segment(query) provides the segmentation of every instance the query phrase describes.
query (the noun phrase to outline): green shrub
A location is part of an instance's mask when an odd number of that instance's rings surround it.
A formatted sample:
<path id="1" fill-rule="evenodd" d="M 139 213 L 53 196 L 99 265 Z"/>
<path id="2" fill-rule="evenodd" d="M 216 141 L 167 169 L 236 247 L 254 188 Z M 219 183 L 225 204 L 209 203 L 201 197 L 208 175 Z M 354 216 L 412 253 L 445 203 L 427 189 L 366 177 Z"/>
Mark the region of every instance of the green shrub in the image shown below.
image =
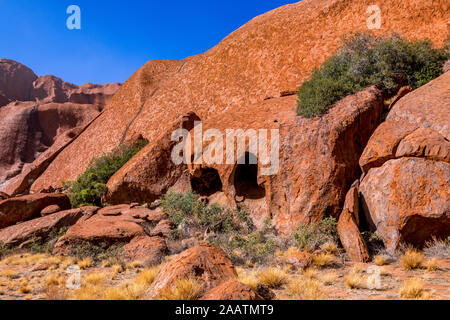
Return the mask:
<path id="1" fill-rule="evenodd" d="M 80 259 L 87 258 L 92 258 L 93 261 L 98 262 L 104 260 L 113 259 L 117 259 L 120 255 L 123 245 L 123 243 L 118 243 L 111 245 L 106 242 L 95 244 L 87 241 L 83 241 L 75 245 L 71 246 L 70 251 L 70 256 L 75 257 Z"/>
<path id="2" fill-rule="evenodd" d="M 92 160 L 87 170 L 77 178 L 75 182 L 69 183 L 70 188 L 68 193 L 73 207 L 79 207 L 83 205 L 90 205 L 101 206 L 101 197 L 106 191 L 106 185 L 109 179 L 135 155 L 147 144 L 147 140 L 141 140 L 137 143 L 132 145 L 128 144 L 121 145 L 110 153 L 96 159 Z"/>
<path id="3" fill-rule="evenodd" d="M 178 227 L 183 224 L 185 225 L 185 231 L 192 233 L 193 230 L 204 232 L 207 230 L 211 232 L 231 232 L 234 230 L 239 230 L 243 225 L 247 225 L 248 228 L 252 228 L 250 220 L 243 210 L 231 210 L 223 207 L 217 204 L 208 205 L 198 200 L 200 196 L 194 193 L 190 192 L 183 194 L 172 192 L 168 192 L 161 201 L 161 207 L 164 212 L 168 214 L 173 223 Z"/>
<path id="4" fill-rule="evenodd" d="M 223 207 L 217 204 L 208 205 L 203 202 L 199 201 L 199 195 L 191 192 L 183 194 L 170 192 L 165 195 L 161 201 L 161 207 L 164 212 L 167 213 L 177 228 L 171 232 L 170 236 L 172 240 L 177 240 L 181 238 L 189 238 L 199 233 L 209 235 L 207 241 L 211 244 L 218 246 L 223 249 L 233 262 L 238 263 L 242 263 L 248 260 L 256 262 L 261 262 L 266 260 L 273 256 L 277 246 L 269 221 L 267 221 L 263 230 L 256 231 L 252 221 L 248 214 L 248 209 L 242 206 L 235 210 L 231 210 Z"/>
<path id="5" fill-rule="evenodd" d="M 339 239 L 337 229 L 337 222 L 335 218 L 331 217 L 327 217 L 320 222 L 298 227 L 296 231 L 292 235 L 298 245 L 302 249 L 309 250 L 313 251 L 318 249 L 324 244 L 328 242 L 333 242 L 337 244 Z"/>
<path id="6" fill-rule="evenodd" d="M 344 39 L 344 45 L 337 54 L 325 62 L 321 67 L 314 70 L 311 78 L 303 83 L 299 90 L 297 111 L 298 115 L 308 118 L 322 115 L 335 103 L 345 96 L 356 93 L 371 85 L 378 84 L 382 85 L 389 96 L 394 95 L 400 86 L 408 85 L 415 89 L 424 85 L 442 74 L 443 65 L 450 57 L 449 51 L 447 46 L 441 49 L 434 49 L 430 40 L 414 41 L 409 41 L 395 34 L 389 37 L 377 36 L 367 33 L 358 33 Z"/>

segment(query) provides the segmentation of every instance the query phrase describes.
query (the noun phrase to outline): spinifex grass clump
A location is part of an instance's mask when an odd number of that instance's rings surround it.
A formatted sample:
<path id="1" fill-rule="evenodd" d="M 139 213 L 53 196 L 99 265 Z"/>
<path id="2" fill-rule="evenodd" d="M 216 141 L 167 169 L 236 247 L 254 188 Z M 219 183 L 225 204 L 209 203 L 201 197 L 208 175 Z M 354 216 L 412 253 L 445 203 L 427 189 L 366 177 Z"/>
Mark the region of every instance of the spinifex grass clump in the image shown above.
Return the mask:
<path id="1" fill-rule="evenodd" d="M 73 207 L 79 207 L 83 205 L 90 205 L 101 206 L 101 198 L 105 191 L 108 180 L 148 143 L 146 140 L 140 140 L 133 144 L 124 143 L 110 153 L 92 160 L 87 170 L 77 178 L 75 182 L 70 183 L 69 195 Z"/>
<path id="2" fill-rule="evenodd" d="M 344 45 L 337 54 L 329 59 L 319 68 L 314 70 L 311 78 L 303 83 L 299 90 L 297 111 L 298 115 L 308 118 L 312 118 L 323 114 L 335 103 L 345 96 L 356 93 L 371 85 L 378 84 L 382 85 L 389 96 L 393 96 L 401 86 L 410 86 L 414 89 L 423 86 L 443 73 L 443 65 L 450 57 L 448 46 L 440 49 L 434 49 L 431 40 L 409 41 L 397 35 L 393 35 L 389 37 L 358 33 L 344 39 Z"/>

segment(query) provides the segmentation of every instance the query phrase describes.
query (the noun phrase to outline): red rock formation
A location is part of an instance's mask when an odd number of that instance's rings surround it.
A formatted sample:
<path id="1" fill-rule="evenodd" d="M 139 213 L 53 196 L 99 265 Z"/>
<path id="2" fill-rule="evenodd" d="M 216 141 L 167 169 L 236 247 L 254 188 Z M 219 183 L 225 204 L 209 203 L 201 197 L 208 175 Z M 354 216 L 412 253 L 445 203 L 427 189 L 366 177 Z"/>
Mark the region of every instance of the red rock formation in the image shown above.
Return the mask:
<path id="1" fill-rule="evenodd" d="M 449 160 L 450 148 L 450 86 L 450 71 L 437 79 L 407 95 L 397 103 L 387 117 L 387 122 L 377 129 L 366 148 L 360 162 L 367 173 L 361 183 L 360 189 L 367 219 L 373 229 L 377 229 L 390 252 L 394 252 L 402 241 L 420 246 L 435 236 L 444 238 L 450 236 L 450 164 Z"/>
<path id="2" fill-rule="evenodd" d="M 175 284 L 178 279 L 188 278 L 192 277 L 199 281 L 203 285 L 203 289 L 207 291 L 223 283 L 236 278 L 237 274 L 231 262 L 220 248 L 209 245 L 199 245 L 183 252 L 176 256 L 162 269 L 149 289 L 148 294 L 150 298 L 156 298 L 164 289 L 169 289 Z"/>
<path id="3" fill-rule="evenodd" d="M 153 237 L 143 236 L 134 238 L 131 242 L 122 247 L 121 253 L 120 255 L 123 261 L 133 262 L 134 261 L 140 261 L 143 265 L 148 267 L 154 265 L 160 264 L 168 254 L 169 252 L 166 242 L 163 238 L 159 237 Z"/>
<path id="4" fill-rule="evenodd" d="M 247 286 L 235 280 L 231 280 L 218 286 L 211 290 L 203 296 L 200 300 L 225 301 L 252 301 L 265 300 L 251 289 Z"/>
<path id="5" fill-rule="evenodd" d="M 91 207 L 84 207 L 82 208 L 58 212 L 44 217 L 38 218 L 5 228 L 0 230 L 0 243 L 17 246 L 30 240 L 40 241 L 45 241 L 52 231 L 58 232 L 62 227 L 69 227 L 75 224 L 81 218 L 86 215 L 91 214 L 99 208 Z"/>
<path id="6" fill-rule="evenodd" d="M 51 205 L 58 205 L 63 211 L 71 208 L 70 200 L 65 194 L 34 194 L 34 195 L 30 195 L 7 199 L 0 202 L 0 229 L 13 225 L 19 222 L 26 221 L 35 218 L 40 217 L 41 210 Z"/>
<path id="7" fill-rule="evenodd" d="M 182 117 L 194 112 L 203 122 L 204 128 L 257 129 L 281 128 L 281 170 L 278 175 L 257 181 L 266 191 L 255 188 L 257 194 L 266 193 L 266 200 L 255 202 L 252 216 L 258 225 L 272 214 L 277 230 L 287 234 L 296 226 L 319 220 L 325 215 L 338 216 L 341 211 L 347 189 L 360 174 L 357 162 L 367 140 L 379 122 L 381 96 L 373 89 L 350 98 L 322 119 L 306 120 L 294 115 L 296 96 L 285 96 L 297 88 L 310 74 L 313 68 L 318 66 L 339 47 L 341 36 L 353 31 L 366 31 L 367 7 L 373 3 L 367 0 L 348 1 L 340 0 L 304 1 L 279 8 L 254 19 L 233 33 L 208 52 L 180 61 L 151 61 L 134 74 L 112 99 L 101 116 L 79 137 L 55 159 L 46 171 L 32 186 L 33 192 L 59 186 L 60 182 L 75 180 L 86 168 L 91 159 L 111 150 L 127 138 L 136 134 L 142 134 L 150 144 L 114 176 L 108 185 L 110 191 L 108 200 L 115 202 L 153 201 L 179 181 L 189 184 L 189 179 L 209 177 L 217 171 L 229 203 L 233 204 L 236 194 L 236 184 L 242 182 L 233 175 L 235 166 L 193 168 L 187 178 L 186 168 L 180 167 L 173 168 L 165 159 L 170 152 L 170 143 L 163 144 Z M 443 45 L 447 32 L 447 10 L 442 4 L 412 0 L 401 2 L 390 0 L 379 4 L 383 15 L 382 34 L 394 31 L 409 38 L 429 38 L 437 45 Z"/>
<path id="8" fill-rule="evenodd" d="M 370 259 L 369 251 L 366 244 L 359 231 L 359 218 L 360 214 L 359 209 L 360 206 L 359 201 L 359 196 L 358 185 L 352 186 L 347 195 L 343 211 L 340 216 L 337 228 L 341 242 L 348 256 L 355 262 L 367 263 Z"/>
<path id="9" fill-rule="evenodd" d="M 127 248 L 137 248 L 141 247 L 140 251 L 144 255 L 144 251 L 149 248 L 149 242 L 155 245 L 154 239 L 148 240 L 148 236 L 159 222 L 167 217 L 158 210 L 154 211 L 141 207 L 133 207 L 129 205 L 120 205 L 111 207 L 102 208 L 93 216 L 81 219 L 78 223 L 68 229 L 67 233 L 59 239 L 55 246 L 54 253 L 59 254 L 67 254 L 70 250 L 73 247 L 86 242 L 96 245 L 100 244 L 110 246 L 117 244 L 129 244 Z M 166 252 L 165 248 L 159 246 L 154 248 L 161 254 Z M 132 239 L 140 239 L 135 241 Z M 131 251 L 127 250 L 128 254 Z"/>
<path id="10" fill-rule="evenodd" d="M 0 59 L 0 107 L 3 106 L 0 111 L 0 190 L 11 190 L 15 194 L 26 191 L 31 184 L 46 168 L 53 159 L 66 145 L 53 148 L 53 152 L 49 152 L 35 163 L 31 164 L 47 149 L 66 131 L 76 127 L 86 125 L 97 116 L 121 84 L 101 85 L 86 84 L 80 87 L 63 81 L 59 78 L 52 76 L 37 77 L 31 70 L 17 62 L 10 60 Z M 22 177 L 18 179 L 21 186 L 17 189 L 6 185 L 7 181 L 21 173 L 23 173 Z M 26 170 L 24 174 L 23 169 L 30 163 L 32 168 Z M 17 186 L 16 180 L 13 185 Z M 24 181 L 25 177 L 29 181 Z"/>
<path id="11" fill-rule="evenodd" d="M 33 83 L 37 78 L 33 71 L 25 66 L 12 60 L 4 59 L 0 59 L 0 96 L 3 96 L 3 102 L 10 101 L 26 101 L 30 100 Z"/>

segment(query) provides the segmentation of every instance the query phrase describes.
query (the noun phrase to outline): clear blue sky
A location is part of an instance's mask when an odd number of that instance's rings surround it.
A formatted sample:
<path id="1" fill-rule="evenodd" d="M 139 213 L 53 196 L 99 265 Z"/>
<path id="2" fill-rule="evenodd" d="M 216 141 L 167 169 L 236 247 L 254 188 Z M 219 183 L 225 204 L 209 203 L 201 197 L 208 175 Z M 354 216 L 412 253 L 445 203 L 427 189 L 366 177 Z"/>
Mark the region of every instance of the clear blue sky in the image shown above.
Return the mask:
<path id="1" fill-rule="evenodd" d="M 60 0 L 0 0 L 0 58 L 12 59 L 22 63 L 33 69 L 36 74 L 41 75 L 51 74 L 78 85 L 88 82 L 103 84 L 114 82 L 123 82 L 149 59 L 179 59 L 204 52 L 214 46 L 230 33 L 254 17 L 268 11 L 297 0 L 230 0 L 226 1 L 206 0 L 137 1 L 75 0 L 70 1 Z M 66 21 L 69 16 L 66 12 L 67 7 L 74 4 L 81 8 L 82 29 L 69 31 L 66 26 Z"/>

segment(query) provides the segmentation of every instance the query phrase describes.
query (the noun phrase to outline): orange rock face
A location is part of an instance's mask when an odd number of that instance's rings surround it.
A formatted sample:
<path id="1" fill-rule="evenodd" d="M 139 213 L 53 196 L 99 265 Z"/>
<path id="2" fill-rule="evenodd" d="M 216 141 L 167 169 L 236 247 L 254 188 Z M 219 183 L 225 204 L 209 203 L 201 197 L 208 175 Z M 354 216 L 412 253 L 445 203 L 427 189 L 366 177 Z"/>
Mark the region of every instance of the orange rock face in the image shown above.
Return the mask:
<path id="1" fill-rule="evenodd" d="M 175 284 L 178 279 L 189 278 L 195 278 L 203 285 L 203 289 L 207 291 L 237 277 L 236 272 L 231 262 L 220 248 L 214 246 L 202 244 L 187 250 L 174 257 L 160 272 L 151 286 L 148 293 L 150 298 L 156 298 L 164 289 L 169 289 Z"/>
<path id="2" fill-rule="evenodd" d="M 366 244 L 359 231 L 359 196 L 358 185 L 352 186 L 347 195 L 343 211 L 340 216 L 337 228 L 341 242 L 348 256 L 355 262 L 367 263 L 370 259 L 369 251 Z"/>
<path id="3" fill-rule="evenodd" d="M 305 120 L 295 115 L 296 97 L 287 95 L 295 91 L 314 69 L 334 53 L 341 43 L 340 38 L 352 31 L 366 31 L 367 9 L 372 3 L 367 0 L 348 1 L 340 0 L 305 0 L 267 13 L 252 20 L 206 53 L 179 61 L 150 61 L 134 74 L 112 99 L 101 116 L 57 157 L 30 189 L 35 191 L 59 187 L 60 181 L 72 181 L 85 170 L 91 159 L 111 150 L 129 137 L 141 133 L 150 144 L 109 182 L 109 198 L 115 203 L 155 199 L 181 180 L 188 186 L 195 177 L 205 183 L 216 169 L 221 182 L 213 185 L 220 190 L 220 185 L 232 206 L 236 197 L 258 197 L 252 217 L 259 224 L 272 214 L 277 230 L 287 234 L 296 226 L 319 220 L 325 215 L 338 216 L 341 211 L 347 189 L 360 174 L 357 162 L 367 140 L 380 121 L 381 98 L 375 90 L 348 99 L 342 110 L 336 110 L 322 119 Z M 171 145 L 164 142 L 181 119 L 193 112 L 203 122 L 204 128 L 231 129 L 280 129 L 281 151 L 281 169 L 278 175 L 253 180 L 254 195 L 240 195 L 236 185 L 243 181 L 235 177 L 236 165 L 192 167 L 188 174 L 185 167 L 174 167 L 165 161 Z M 442 3 L 413 0 L 401 2 L 390 0 L 379 4 L 383 17 L 381 33 L 396 32 L 411 39 L 430 38 L 435 45 L 442 46 L 447 36 L 448 11 Z"/>
<path id="4" fill-rule="evenodd" d="M 45 241 L 46 239 L 52 231 L 58 232 L 62 227 L 69 227 L 73 225 L 84 216 L 90 214 L 97 209 L 94 208 L 86 207 L 87 208 L 73 209 L 74 210 L 61 211 L 44 217 L 38 218 L 5 228 L 0 230 L 0 242 L 7 245 L 13 245 L 18 246 L 25 242 L 33 239 L 37 241 L 38 240 Z"/>
<path id="5" fill-rule="evenodd" d="M 47 167 L 60 150 L 66 147 L 66 143 L 60 141 L 59 145 L 47 153 L 42 155 L 63 133 L 76 127 L 86 125 L 97 116 L 111 97 L 120 86 L 120 84 L 112 84 L 103 86 L 88 84 L 79 87 L 53 76 L 38 77 L 28 68 L 12 60 L 0 59 L 0 106 L 5 106 L 0 108 L 0 190 L 7 190 L 13 194 L 19 194 L 26 191 L 31 184 Z M 20 174 L 23 175 L 11 184 L 15 185 L 10 187 L 8 180 Z M 33 161 L 43 155 L 37 162 L 33 164 Z"/>
<path id="6" fill-rule="evenodd" d="M 125 261 L 133 262 L 134 261 L 138 261 L 142 262 L 146 266 L 150 266 L 154 265 L 159 264 L 164 260 L 165 256 L 169 253 L 166 242 L 163 238 L 159 237 L 152 237 L 144 236 L 135 238 L 129 243 L 122 247 L 121 257 Z"/>
<path id="7" fill-rule="evenodd" d="M 64 194 L 33 194 L 35 195 L 30 195 L 7 199 L 0 202 L 0 229 L 16 224 L 18 222 L 26 221 L 35 218 L 40 217 L 40 211 L 51 205 L 58 205 L 63 210 L 71 209 L 70 199 Z"/>
<path id="8" fill-rule="evenodd" d="M 374 134 L 366 148 L 360 162 L 368 173 L 362 180 L 360 189 L 366 216 L 373 229 L 377 229 L 391 253 L 396 250 L 401 242 L 405 242 L 420 246 L 433 237 L 447 238 L 450 234 L 450 165 L 449 161 L 450 115 L 450 71 L 437 79 L 407 95 L 396 104 L 388 115 L 387 120 Z"/>
<path id="9" fill-rule="evenodd" d="M 247 286 L 235 280 L 231 280 L 211 290 L 203 296 L 200 300 L 223 301 L 251 301 L 264 300 L 264 299 Z"/>

